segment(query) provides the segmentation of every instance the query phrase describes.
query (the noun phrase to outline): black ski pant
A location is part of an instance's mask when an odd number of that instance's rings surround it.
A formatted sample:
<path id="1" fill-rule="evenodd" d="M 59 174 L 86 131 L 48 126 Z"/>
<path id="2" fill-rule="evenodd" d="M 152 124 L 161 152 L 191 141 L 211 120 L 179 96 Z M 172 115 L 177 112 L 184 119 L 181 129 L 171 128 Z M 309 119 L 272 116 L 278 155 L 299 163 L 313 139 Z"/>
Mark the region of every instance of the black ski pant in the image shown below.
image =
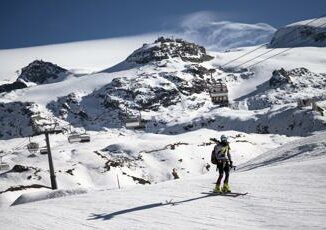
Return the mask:
<path id="1" fill-rule="evenodd" d="M 222 180 L 224 172 L 225 172 L 225 176 L 224 183 L 228 183 L 229 179 L 230 166 L 228 161 L 224 161 L 218 160 L 217 164 L 217 168 L 219 172 L 219 176 L 217 180 L 216 184 L 221 184 L 221 180 Z"/>

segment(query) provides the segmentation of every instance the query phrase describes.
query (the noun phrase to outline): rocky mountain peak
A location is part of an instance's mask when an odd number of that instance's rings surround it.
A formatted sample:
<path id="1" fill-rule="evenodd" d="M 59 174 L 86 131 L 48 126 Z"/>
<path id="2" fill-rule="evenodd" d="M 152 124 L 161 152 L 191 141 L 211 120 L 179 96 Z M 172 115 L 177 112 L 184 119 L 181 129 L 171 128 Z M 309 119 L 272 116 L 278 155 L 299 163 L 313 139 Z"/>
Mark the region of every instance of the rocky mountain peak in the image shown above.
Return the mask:
<path id="1" fill-rule="evenodd" d="M 140 48 L 133 52 L 126 60 L 128 62 L 134 62 L 138 64 L 145 64 L 151 62 L 157 61 L 161 61 L 165 59 L 174 58 L 181 58 L 181 60 L 187 62 L 187 61 L 199 63 L 213 59 L 213 57 L 209 56 L 206 52 L 205 48 L 194 43 L 191 43 L 181 39 L 176 39 L 170 38 L 160 37 L 151 44 L 145 44 Z"/>
<path id="2" fill-rule="evenodd" d="M 67 70 L 61 67 L 50 62 L 45 62 L 41 60 L 35 60 L 27 66 L 23 68 L 20 75 L 17 80 L 20 81 L 28 82 L 32 82 L 37 84 L 41 84 L 55 82 L 60 81 L 63 74 L 67 72 Z"/>
<path id="3" fill-rule="evenodd" d="M 273 87 L 277 87 L 286 84 L 291 83 L 290 73 L 282 68 L 281 69 L 273 71 L 272 76 L 269 81 L 270 86 Z"/>

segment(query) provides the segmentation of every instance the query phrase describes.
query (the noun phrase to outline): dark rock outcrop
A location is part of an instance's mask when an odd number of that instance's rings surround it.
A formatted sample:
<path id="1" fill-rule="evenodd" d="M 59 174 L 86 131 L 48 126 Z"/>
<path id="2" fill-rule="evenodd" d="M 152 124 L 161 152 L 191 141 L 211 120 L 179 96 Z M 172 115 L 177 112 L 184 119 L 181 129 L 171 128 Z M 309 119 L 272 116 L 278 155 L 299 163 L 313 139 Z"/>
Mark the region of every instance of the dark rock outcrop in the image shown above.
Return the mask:
<path id="1" fill-rule="evenodd" d="M 19 81 L 15 81 L 15 82 L 8 84 L 6 84 L 0 85 L 0 93 L 9 92 L 13 91 L 14 90 L 26 88 L 28 86 L 24 83 Z"/>
<path id="2" fill-rule="evenodd" d="M 42 84 L 60 81 L 63 76 L 62 75 L 68 72 L 67 71 L 67 70 L 49 62 L 45 62 L 41 60 L 36 60 L 31 63 L 27 66 L 23 68 L 17 80 L 28 82 L 32 82 L 38 84 Z"/>
<path id="3" fill-rule="evenodd" d="M 272 76 L 269 81 L 269 85 L 272 87 L 278 87 L 285 84 L 288 84 L 292 82 L 290 76 L 289 72 L 285 71 L 282 67 L 280 70 L 274 70 L 272 74 Z"/>
<path id="4" fill-rule="evenodd" d="M 152 44 L 145 44 L 139 49 L 133 52 L 126 60 L 128 62 L 134 62 L 138 64 L 145 64 L 151 62 L 157 61 L 161 61 L 165 59 L 174 58 L 180 58 L 184 61 L 196 62 L 199 63 L 213 59 L 214 58 L 206 54 L 205 48 L 196 44 L 185 41 L 181 39 L 172 39 L 168 38 L 160 37 Z"/>

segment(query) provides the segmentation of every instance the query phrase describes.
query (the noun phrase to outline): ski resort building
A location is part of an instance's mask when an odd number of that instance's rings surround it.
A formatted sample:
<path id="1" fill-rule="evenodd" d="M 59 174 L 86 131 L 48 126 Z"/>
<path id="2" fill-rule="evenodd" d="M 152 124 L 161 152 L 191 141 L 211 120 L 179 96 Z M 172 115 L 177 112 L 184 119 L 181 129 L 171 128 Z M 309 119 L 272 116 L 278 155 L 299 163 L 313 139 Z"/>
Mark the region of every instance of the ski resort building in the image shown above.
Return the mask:
<path id="1" fill-rule="evenodd" d="M 228 89 L 226 84 L 222 82 L 221 78 L 220 80 L 217 81 L 213 83 L 209 89 L 210 96 L 212 101 L 214 104 L 218 104 L 222 106 L 227 106 L 229 101 L 228 98 Z"/>

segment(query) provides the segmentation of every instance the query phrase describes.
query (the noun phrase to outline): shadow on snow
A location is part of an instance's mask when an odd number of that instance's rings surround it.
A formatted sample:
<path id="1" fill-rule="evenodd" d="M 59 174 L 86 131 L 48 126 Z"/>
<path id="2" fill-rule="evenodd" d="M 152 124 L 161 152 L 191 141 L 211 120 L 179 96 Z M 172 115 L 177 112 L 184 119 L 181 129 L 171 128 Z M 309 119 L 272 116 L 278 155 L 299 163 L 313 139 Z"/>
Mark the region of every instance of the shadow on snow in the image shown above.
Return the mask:
<path id="1" fill-rule="evenodd" d="M 172 206 L 180 204 L 197 200 L 202 199 L 209 197 L 213 197 L 209 194 L 206 195 L 197 197 L 181 201 L 176 202 L 168 201 L 165 203 L 159 202 L 161 203 L 155 203 L 139 206 L 133 208 L 127 209 L 122 210 L 107 214 L 104 213 L 100 214 L 91 213 L 89 218 L 87 219 L 89 220 L 93 220 L 102 219 L 103 221 L 105 220 L 109 220 L 115 217 L 120 215 L 134 212 L 144 210 L 165 206 L 172 205 Z"/>

